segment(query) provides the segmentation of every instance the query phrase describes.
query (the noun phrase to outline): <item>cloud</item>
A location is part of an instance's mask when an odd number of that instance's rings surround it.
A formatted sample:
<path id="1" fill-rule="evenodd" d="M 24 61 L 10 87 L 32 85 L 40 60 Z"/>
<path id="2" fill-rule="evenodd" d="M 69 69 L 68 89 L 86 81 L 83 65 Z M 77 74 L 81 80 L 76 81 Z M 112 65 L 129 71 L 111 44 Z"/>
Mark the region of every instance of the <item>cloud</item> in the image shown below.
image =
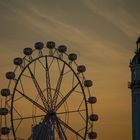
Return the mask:
<path id="1" fill-rule="evenodd" d="M 123 6 L 123 1 L 119 1 L 119 5 L 116 5 L 112 6 L 113 5 L 108 3 L 113 3 L 113 1 L 110 1 L 110 0 L 105 3 L 101 3 L 94 0 L 90 1 L 92 0 L 82 0 L 84 3 L 91 11 L 96 13 L 101 16 L 107 20 L 111 23 L 115 25 L 115 26 L 129 37 L 133 37 L 137 35 L 139 35 L 140 30 L 140 26 L 136 19 L 134 18 L 133 14 L 131 14 L 125 10 L 125 8 Z M 101 6 L 103 5 L 107 6 L 104 8 Z M 113 11 L 113 8 L 116 9 L 114 10 Z M 110 7 L 112 8 L 111 10 Z M 117 8 L 117 11 L 115 11 L 116 10 Z"/>
<path id="2" fill-rule="evenodd" d="M 4 43 L 3 44 L 4 48 L 8 48 L 4 50 L 10 50 L 13 52 L 13 56 L 19 54 L 17 53 L 15 54 L 14 50 L 16 49 L 17 51 L 21 52 L 21 48 L 29 46 L 33 46 L 34 41 L 42 40 L 45 42 L 48 40 L 54 40 L 58 44 L 64 43 L 64 44 L 68 45 L 68 48 L 69 52 L 73 52 L 77 53 L 81 60 L 82 58 L 83 63 L 88 64 L 91 68 L 96 66 L 96 67 L 100 69 L 101 68 L 106 67 L 106 71 L 111 71 L 111 68 L 114 69 L 123 64 L 126 59 L 126 55 L 125 57 L 124 54 L 123 48 L 117 48 L 119 44 L 115 43 L 111 40 L 101 39 L 98 35 L 97 37 L 96 32 L 91 27 L 92 34 L 93 35 L 91 35 L 83 30 L 78 28 L 78 27 L 66 22 L 65 18 L 61 19 L 50 14 L 49 15 L 47 10 L 43 11 L 41 11 L 32 3 L 28 2 L 28 5 L 27 3 L 20 8 L 20 3 L 16 4 L 16 5 L 8 3 L 4 3 L 3 6 L 8 8 L 7 9 L 8 13 L 12 14 L 13 19 L 10 18 L 10 24 L 13 24 L 13 32 L 10 28 L 7 34 L 11 34 L 11 36 L 7 39 L 8 38 L 2 40 L 1 45 L 2 47 L 2 42 L 6 42 Z M 20 46 L 19 50 L 16 46 Z M 14 30 L 18 30 L 15 32 L 14 34 Z M 7 13 L 7 17 L 8 19 L 8 15 Z"/>

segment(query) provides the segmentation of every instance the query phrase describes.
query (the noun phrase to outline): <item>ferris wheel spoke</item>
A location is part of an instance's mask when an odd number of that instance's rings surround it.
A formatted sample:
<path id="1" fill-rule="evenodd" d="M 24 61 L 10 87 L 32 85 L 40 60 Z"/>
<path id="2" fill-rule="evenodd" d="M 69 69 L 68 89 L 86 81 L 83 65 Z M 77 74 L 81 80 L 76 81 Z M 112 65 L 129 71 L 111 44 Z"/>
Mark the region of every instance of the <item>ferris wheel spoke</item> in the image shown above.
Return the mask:
<path id="1" fill-rule="evenodd" d="M 58 98 L 61 85 L 63 77 L 65 67 L 65 63 L 64 63 L 61 71 L 60 74 L 57 84 L 54 95 L 53 100 L 53 104 L 55 108 L 55 106 L 57 101 L 57 97 Z"/>
<path id="2" fill-rule="evenodd" d="M 50 70 L 50 68 L 52 65 L 55 59 L 53 57 L 48 67 Z"/>
<path id="3" fill-rule="evenodd" d="M 56 123 L 58 131 L 58 134 L 61 140 L 67 140 L 67 138 L 63 129 L 58 119 L 56 117 Z"/>
<path id="4" fill-rule="evenodd" d="M 78 132 L 82 131 L 87 128 L 86 127 L 86 126 L 78 130 Z"/>
<path id="5" fill-rule="evenodd" d="M 45 70 L 46 70 L 45 66 L 44 65 L 41 61 L 41 60 L 38 59 L 38 61 Z"/>
<path id="6" fill-rule="evenodd" d="M 78 108 L 78 110 L 79 110 L 84 102 L 84 97 L 80 104 Z"/>
<path id="7" fill-rule="evenodd" d="M 70 96 L 80 83 L 78 82 L 67 94 L 63 99 L 62 97 L 62 99 L 57 105 L 55 108 L 56 112 L 61 106 L 68 98 Z"/>
<path id="8" fill-rule="evenodd" d="M 61 69 L 60 64 L 58 59 L 57 58 L 57 63 L 59 71 L 60 73 L 61 71 Z"/>
<path id="9" fill-rule="evenodd" d="M 24 97 L 33 104 L 43 111 L 43 112 L 47 113 L 47 110 L 42 106 L 29 97 L 18 90 L 16 88 L 16 91 Z"/>
<path id="10" fill-rule="evenodd" d="M 14 121 L 21 120 L 32 119 L 42 117 L 46 116 L 44 115 L 39 115 L 35 116 L 31 116 L 18 118 L 13 119 Z"/>
<path id="11" fill-rule="evenodd" d="M 83 139 L 86 139 L 82 136 L 75 130 L 70 126 L 64 122 L 59 118 L 58 117 L 59 122 L 65 127 L 68 129 L 77 136 L 78 136 Z"/>
<path id="12" fill-rule="evenodd" d="M 37 90 L 39 95 L 40 95 L 40 97 L 44 105 L 45 109 L 48 109 L 49 106 L 45 97 L 36 79 L 29 66 L 28 65 L 28 69 L 32 78 L 32 79 Z"/>
<path id="13" fill-rule="evenodd" d="M 61 112 L 55 113 L 58 115 L 70 113 L 76 113 L 86 111 L 86 109 L 83 109 L 79 110 L 75 110 L 71 111 Z"/>
<path id="14" fill-rule="evenodd" d="M 45 58 L 46 65 L 45 69 L 46 73 L 46 81 L 47 95 L 47 101 L 49 105 L 49 109 L 51 104 L 51 109 L 52 107 L 52 99 L 51 90 L 50 77 L 49 71 L 48 62 L 47 55 Z"/>
<path id="15" fill-rule="evenodd" d="M 17 131 L 20 126 L 22 122 L 22 121 L 21 119 L 15 130 L 15 133 Z"/>
<path id="16" fill-rule="evenodd" d="M 81 117 L 83 120 L 84 121 L 86 122 L 85 116 L 84 118 L 83 115 L 80 113 L 82 112 L 78 112 Z"/>

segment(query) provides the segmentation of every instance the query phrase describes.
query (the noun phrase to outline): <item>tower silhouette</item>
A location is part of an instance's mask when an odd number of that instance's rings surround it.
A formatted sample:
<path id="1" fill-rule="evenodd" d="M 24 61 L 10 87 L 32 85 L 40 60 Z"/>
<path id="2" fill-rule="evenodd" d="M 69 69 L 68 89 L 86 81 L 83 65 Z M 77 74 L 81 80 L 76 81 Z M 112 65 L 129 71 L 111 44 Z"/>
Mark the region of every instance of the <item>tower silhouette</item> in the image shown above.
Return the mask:
<path id="1" fill-rule="evenodd" d="M 135 54 L 133 58 L 130 62 L 131 76 L 131 82 L 129 82 L 129 88 L 131 89 L 132 95 L 132 140 L 140 140 L 140 36 L 136 42 L 137 48 L 137 50 L 136 48 Z"/>

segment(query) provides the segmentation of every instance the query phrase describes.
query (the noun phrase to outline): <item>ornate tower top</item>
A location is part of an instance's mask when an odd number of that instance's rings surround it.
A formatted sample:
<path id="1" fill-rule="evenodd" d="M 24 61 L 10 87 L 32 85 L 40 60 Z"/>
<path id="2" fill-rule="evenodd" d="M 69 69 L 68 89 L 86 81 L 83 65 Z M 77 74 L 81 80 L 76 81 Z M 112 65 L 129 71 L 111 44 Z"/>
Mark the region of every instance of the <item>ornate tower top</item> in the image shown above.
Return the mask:
<path id="1" fill-rule="evenodd" d="M 139 36 L 136 42 L 137 46 L 140 44 L 140 36 Z"/>
<path id="2" fill-rule="evenodd" d="M 135 53 L 138 54 L 136 53 L 140 53 L 140 36 L 139 36 L 136 42 L 137 48 Z"/>
<path id="3" fill-rule="evenodd" d="M 135 54 L 132 60 L 131 62 L 130 60 L 130 67 L 133 67 L 135 65 L 140 64 L 140 36 L 139 36 L 136 42 L 137 48 L 135 52 Z"/>

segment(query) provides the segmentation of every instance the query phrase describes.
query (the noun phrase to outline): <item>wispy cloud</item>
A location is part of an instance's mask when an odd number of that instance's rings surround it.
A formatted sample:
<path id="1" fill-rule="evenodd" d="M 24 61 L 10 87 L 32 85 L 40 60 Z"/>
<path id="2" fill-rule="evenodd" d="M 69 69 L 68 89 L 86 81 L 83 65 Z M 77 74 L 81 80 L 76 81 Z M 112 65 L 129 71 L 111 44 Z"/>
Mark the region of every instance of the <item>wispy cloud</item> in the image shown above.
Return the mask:
<path id="1" fill-rule="evenodd" d="M 65 44 L 65 42 L 71 42 L 70 44 L 74 45 L 75 46 L 71 49 L 76 48 L 77 50 L 82 49 L 81 53 L 84 52 L 84 55 L 91 56 L 92 58 L 92 52 L 96 52 L 95 56 L 100 56 L 100 54 L 101 50 L 102 50 L 106 51 L 107 55 L 110 54 L 109 51 L 116 53 L 117 50 L 114 49 L 115 44 L 113 42 L 106 40 L 104 40 L 101 42 L 99 37 L 97 36 L 95 32 L 92 32 L 92 36 L 91 37 L 88 33 L 81 30 L 75 26 L 71 24 L 65 22 L 65 18 L 63 21 L 59 19 L 57 19 L 53 16 L 49 14 L 48 13 L 46 9 L 45 13 L 43 10 L 43 12 L 36 8 L 34 4 L 30 2 L 26 2 L 22 7 L 21 9 L 20 4 L 22 3 L 18 2 L 18 6 L 13 5 L 15 4 L 6 3 L 2 2 L 1 4 L 9 10 L 9 12 L 13 13 L 12 18 L 13 16 L 14 23 L 16 23 L 18 18 L 23 20 L 21 21 L 25 21 L 26 29 L 23 25 L 23 31 L 25 28 L 25 31 L 29 30 L 33 31 L 32 35 L 33 34 L 35 33 L 42 36 L 43 36 L 44 39 L 46 35 L 49 38 L 54 38 L 61 43 L 63 39 Z M 112 15 L 105 14 L 104 11 L 102 11 L 89 0 L 83 2 L 87 3 L 86 4 L 90 9 L 95 11 L 109 20 L 112 21 Z M 22 22 L 20 26 L 22 30 Z M 23 32 L 24 36 L 27 33 Z M 87 49 L 87 45 L 88 47 L 90 49 Z M 95 29 L 91 29 L 92 31 Z M 9 18 L 8 15 L 7 18 Z M 117 25 L 115 22 L 114 23 Z"/>
<path id="2" fill-rule="evenodd" d="M 125 33 L 128 37 L 133 37 L 137 35 L 139 35 L 140 30 L 140 26 L 139 24 L 133 16 L 133 14 L 131 14 L 125 10 L 125 8 L 123 6 L 123 1 L 119 1 L 120 3 L 120 5 L 116 5 L 117 7 L 116 9 L 115 7 L 113 8 L 118 10 L 117 11 L 113 10 L 113 9 L 112 5 L 110 5 L 112 8 L 112 10 L 108 9 L 109 7 L 104 8 L 104 10 L 101 6 L 100 8 L 101 2 L 99 6 L 98 3 L 98 2 L 94 0 L 82 0 L 87 7 L 93 12 L 97 13 L 98 14 L 113 24 L 120 30 Z M 102 3 L 102 5 L 106 5 L 107 6 L 110 4 L 107 4 L 112 2 L 110 1 L 105 2 L 107 3 Z"/>

